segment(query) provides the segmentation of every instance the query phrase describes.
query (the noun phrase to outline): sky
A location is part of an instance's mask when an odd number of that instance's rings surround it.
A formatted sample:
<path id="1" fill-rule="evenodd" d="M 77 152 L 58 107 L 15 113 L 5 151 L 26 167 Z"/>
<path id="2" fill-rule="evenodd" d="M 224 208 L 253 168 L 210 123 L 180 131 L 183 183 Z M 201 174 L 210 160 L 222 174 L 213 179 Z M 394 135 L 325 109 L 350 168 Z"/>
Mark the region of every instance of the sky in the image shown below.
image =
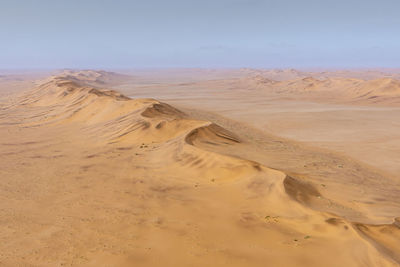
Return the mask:
<path id="1" fill-rule="evenodd" d="M 185 67 L 238 68 L 242 67 L 265 68 L 349 68 L 400 67 L 400 0 L 139 0 L 0 0 L 0 69 L 25 68 L 43 69 L 58 68 L 146 68 Z"/>

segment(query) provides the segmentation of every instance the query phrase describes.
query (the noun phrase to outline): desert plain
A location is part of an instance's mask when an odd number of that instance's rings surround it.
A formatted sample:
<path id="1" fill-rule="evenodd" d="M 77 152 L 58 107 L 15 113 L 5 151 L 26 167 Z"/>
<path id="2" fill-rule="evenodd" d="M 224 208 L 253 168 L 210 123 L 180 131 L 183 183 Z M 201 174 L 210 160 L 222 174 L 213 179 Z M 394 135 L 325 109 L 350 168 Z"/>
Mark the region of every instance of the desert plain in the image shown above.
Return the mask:
<path id="1" fill-rule="evenodd" d="M 400 266 L 400 69 L 349 70 L 169 69 L 112 70 L 0 71 L 0 266 Z"/>

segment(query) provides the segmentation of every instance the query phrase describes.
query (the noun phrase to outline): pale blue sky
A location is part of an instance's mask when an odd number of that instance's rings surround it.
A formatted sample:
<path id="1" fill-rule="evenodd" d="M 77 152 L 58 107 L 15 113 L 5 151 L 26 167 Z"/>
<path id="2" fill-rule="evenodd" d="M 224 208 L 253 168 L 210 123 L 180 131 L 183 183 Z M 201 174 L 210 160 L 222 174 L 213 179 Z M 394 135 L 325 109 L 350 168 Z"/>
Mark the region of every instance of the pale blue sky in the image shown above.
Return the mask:
<path id="1" fill-rule="evenodd" d="M 0 68 L 123 68 L 158 67 L 296 67 L 400 67 L 400 0 L 212 0 L 130 0 L 0 0 Z"/>

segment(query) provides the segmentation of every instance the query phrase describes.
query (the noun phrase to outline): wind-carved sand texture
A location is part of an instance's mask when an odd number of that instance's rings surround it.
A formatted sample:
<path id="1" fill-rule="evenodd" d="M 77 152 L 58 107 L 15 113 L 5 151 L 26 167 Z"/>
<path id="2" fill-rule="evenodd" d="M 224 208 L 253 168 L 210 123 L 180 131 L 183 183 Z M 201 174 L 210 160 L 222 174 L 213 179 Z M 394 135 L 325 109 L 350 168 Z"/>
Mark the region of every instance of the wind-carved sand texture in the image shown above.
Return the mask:
<path id="1" fill-rule="evenodd" d="M 87 71 L 77 72 L 69 71 L 44 80 L 32 90 L 3 100 L 0 109 L 0 266 L 398 266 L 400 262 L 400 204 L 399 200 L 400 182 L 394 177 L 349 157 L 268 134 L 232 120 L 196 110 L 182 110 L 151 98 L 130 98 L 114 90 L 99 88 L 123 78 L 114 73 Z M 388 82 L 379 92 L 392 91 L 392 82 Z"/>
<path id="2" fill-rule="evenodd" d="M 255 70 L 251 69 L 231 70 L 212 70 L 187 69 L 153 72 L 133 72 L 134 80 L 125 79 L 119 84 L 111 87 L 131 97 L 153 97 L 171 104 L 181 109 L 193 108 L 210 111 L 228 118 L 245 123 L 254 128 L 317 147 L 341 153 L 396 176 L 400 173 L 400 70 L 320 71 L 309 72 L 293 70 Z"/>

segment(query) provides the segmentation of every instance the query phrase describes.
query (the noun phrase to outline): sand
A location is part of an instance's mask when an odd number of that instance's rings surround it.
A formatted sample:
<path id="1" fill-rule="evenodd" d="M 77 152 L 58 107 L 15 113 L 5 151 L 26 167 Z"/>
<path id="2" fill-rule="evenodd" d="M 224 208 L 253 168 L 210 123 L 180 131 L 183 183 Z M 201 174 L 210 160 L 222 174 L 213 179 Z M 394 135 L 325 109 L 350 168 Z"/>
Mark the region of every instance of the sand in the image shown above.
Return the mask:
<path id="1" fill-rule="evenodd" d="M 322 85 L 316 85 L 316 94 L 304 94 L 304 84 L 319 83 L 321 77 L 307 78 L 293 70 L 270 72 L 246 70 L 174 70 L 155 72 L 146 71 L 121 74 L 99 71 L 67 71 L 39 80 L 25 78 L 35 85 L 18 94 L 2 94 L 0 108 L 0 265 L 5 266 L 398 266 L 400 262 L 399 196 L 400 181 L 395 174 L 396 151 L 389 151 L 386 157 L 395 156 L 392 163 L 367 162 L 374 154 L 359 158 L 348 152 L 370 142 L 369 138 L 388 139 L 400 125 L 394 125 L 385 132 L 376 132 L 350 124 L 361 132 L 358 141 L 348 140 L 354 147 L 340 150 L 337 146 L 346 136 L 334 140 L 332 129 L 343 130 L 339 115 L 342 111 L 354 121 L 369 121 L 358 112 L 368 111 L 376 116 L 397 110 L 396 79 L 377 76 L 359 82 L 336 98 Z M 301 132 L 314 114 L 325 114 L 302 137 Z M 359 95 L 382 84 L 373 93 L 380 102 L 372 102 Z M 326 127 L 321 123 L 331 115 L 329 132 L 311 130 Z M 365 150 L 369 153 L 379 146 L 373 146 Z M 290 90 L 281 90 L 294 82 Z M 394 148 L 400 144 L 392 139 Z"/>
<path id="2" fill-rule="evenodd" d="M 133 81 L 128 81 L 113 88 L 129 96 L 136 97 L 154 97 L 180 108 L 193 108 L 210 111 L 231 119 L 242 122 L 269 133 L 299 141 L 345 154 L 396 176 L 400 173 L 400 121 L 400 87 L 396 81 L 390 96 L 378 94 L 382 89 L 388 87 L 387 79 L 400 81 L 400 71 L 390 70 L 383 71 L 369 70 L 359 71 L 303 72 L 292 70 L 247 70 L 217 71 L 205 73 L 195 70 L 183 72 L 178 70 L 158 73 L 143 73 Z M 319 86 L 311 90 L 309 86 L 310 76 L 319 81 Z M 380 87 L 371 87 L 377 80 L 381 82 Z M 370 91 L 376 91 L 368 96 L 361 96 Z"/>

